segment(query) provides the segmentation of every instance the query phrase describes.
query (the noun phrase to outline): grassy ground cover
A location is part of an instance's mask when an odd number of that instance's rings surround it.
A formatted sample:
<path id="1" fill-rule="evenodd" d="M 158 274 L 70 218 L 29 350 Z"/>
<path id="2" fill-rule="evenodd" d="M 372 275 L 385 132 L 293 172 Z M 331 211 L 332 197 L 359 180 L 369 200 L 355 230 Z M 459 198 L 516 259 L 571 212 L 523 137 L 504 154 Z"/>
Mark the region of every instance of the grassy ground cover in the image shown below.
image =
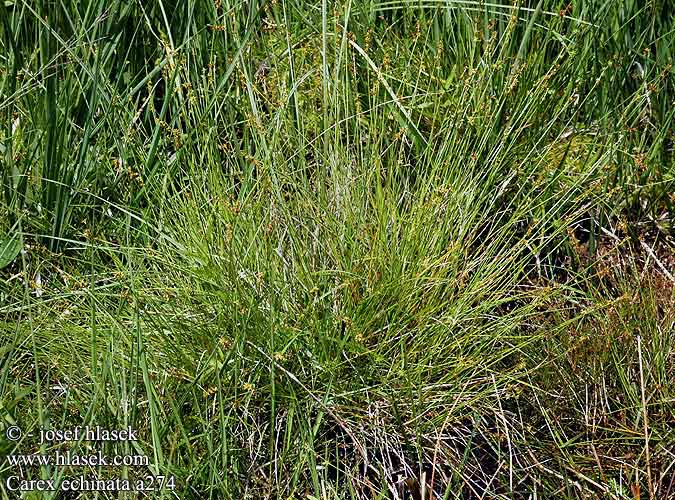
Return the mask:
<path id="1" fill-rule="evenodd" d="M 281 498 L 285 499 L 616 498 L 675 499 L 675 267 L 674 214 L 675 14 L 668 0 L 488 1 L 460 0 L 305 2 L 295 0 L 9 1 L 0 2 L 0 429 L 3 498 Z M 12 466 L 6 456 L 62 451 L 64 444 L 39 441 L 28 433 L 87 425 L 138 430 L 138 441 L 68 443 L 71 452 L 148 456 L 148 466 Z M 95 478 L 173 477 L 176 486 L 148 492 L 12 492 L 8 478 L 64 480 L 83 473 Z M 15 441 L 6 430 L 17 426 L 24 434 Z"/>

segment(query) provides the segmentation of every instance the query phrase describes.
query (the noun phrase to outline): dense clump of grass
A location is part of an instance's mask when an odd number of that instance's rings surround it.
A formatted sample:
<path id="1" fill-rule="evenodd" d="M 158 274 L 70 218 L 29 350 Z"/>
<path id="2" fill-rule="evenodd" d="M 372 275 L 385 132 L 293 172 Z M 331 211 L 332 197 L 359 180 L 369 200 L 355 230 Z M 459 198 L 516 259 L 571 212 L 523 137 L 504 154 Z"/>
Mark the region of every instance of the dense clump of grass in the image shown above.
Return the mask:
<path id="1" fill-rule="evenodd" d="M 0 57 L 2 188 L 0 228 L 0 388 L 3 425 L 29 429 L 92 425 L 139 428 L 140 442 L 104 445 L 108 453 L 142 453 L 151 458 L 150 468 L 95 469 L 98 477 L 174 476 L 180 498 L 666 498 L 673 494 L 673 295 L 672 222 L 674 185 L 672 56 L 675 22 L 666 2 L 540 2 L 404 1 L 348 3 L 274 1 L 92 2 L 69 3 L 9 1 L 0 5 L 2 53 Z M 51 450 L 28 439 L 2 442 L 3 454 Z M 74 471 L 45 467 L 22 470 L 24 478 L 65 478 Z M 15 472 L 3 461 L 2 478 Z"/>

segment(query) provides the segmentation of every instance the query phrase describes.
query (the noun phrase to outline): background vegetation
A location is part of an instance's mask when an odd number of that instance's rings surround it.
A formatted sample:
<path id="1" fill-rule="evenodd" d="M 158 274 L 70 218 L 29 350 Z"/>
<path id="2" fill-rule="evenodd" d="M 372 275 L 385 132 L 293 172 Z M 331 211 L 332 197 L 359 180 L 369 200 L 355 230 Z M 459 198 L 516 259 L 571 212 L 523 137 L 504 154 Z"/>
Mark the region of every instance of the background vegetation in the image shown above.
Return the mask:
<path id="1" fill-rule="evenodd" d="M 157 498 L 404 498 L 675 498 L 673 244 L 675 165 L 673 148 L 675 17 L 668 0 L 491 1 L 455 0 L 320 1 L 274 0 L 33 1 L 9 0 L 0 3 L 0 166 L 0 424 L 29 430 L 87 425 L 137 428 L 142 440 L 101 446 L 108 453 L 143 453 L 151 457 L 150 473 L 175 476 L 176 491 L 155 492 Z M 9 442 L 2 431 L 2 453 L 51 452 L 31 439 Z M 46 467 L 22 470 L 22 478 L 64 478 L 74 471 Z M 149 470 L 98 468 L 87 472 L 102 477 L 135 477 Z M 4 478 L 17 472 L 3 462 L 1 491 L 9 498 Z M 87 453 L 87 442 L 73 444 L 73 452 Z M 96 498 L 117 498 L 116 492 L 100 492 Z"/>

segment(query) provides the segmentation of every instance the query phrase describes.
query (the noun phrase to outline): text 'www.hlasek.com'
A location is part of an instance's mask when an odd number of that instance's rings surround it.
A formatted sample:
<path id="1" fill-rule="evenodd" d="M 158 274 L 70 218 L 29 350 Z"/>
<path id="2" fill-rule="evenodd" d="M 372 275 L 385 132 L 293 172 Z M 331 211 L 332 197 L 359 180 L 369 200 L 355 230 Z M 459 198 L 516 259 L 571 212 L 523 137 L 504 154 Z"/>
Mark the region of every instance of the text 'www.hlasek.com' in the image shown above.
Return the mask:
<path id="1" fill-rule="evenodd" d="M 64 429 L 39 429 L 26 432 L 14 425 L 6 428 L 4 434 L 8 441 L 14 444 L 15 449 L 6 456 L 3 466 L 4 486 L 7 491 L 17 492 L 32 491 L 68 491 L 72 492 L 95 491 L 126 491 L 147 492 L 176 489 L 174 476 L 154 473 L 148 456 L 142 453 L 138 443 L 138 431 L 129 426 L 119 429 L 110 429 L 99 426 L 80 426 Z"/>

